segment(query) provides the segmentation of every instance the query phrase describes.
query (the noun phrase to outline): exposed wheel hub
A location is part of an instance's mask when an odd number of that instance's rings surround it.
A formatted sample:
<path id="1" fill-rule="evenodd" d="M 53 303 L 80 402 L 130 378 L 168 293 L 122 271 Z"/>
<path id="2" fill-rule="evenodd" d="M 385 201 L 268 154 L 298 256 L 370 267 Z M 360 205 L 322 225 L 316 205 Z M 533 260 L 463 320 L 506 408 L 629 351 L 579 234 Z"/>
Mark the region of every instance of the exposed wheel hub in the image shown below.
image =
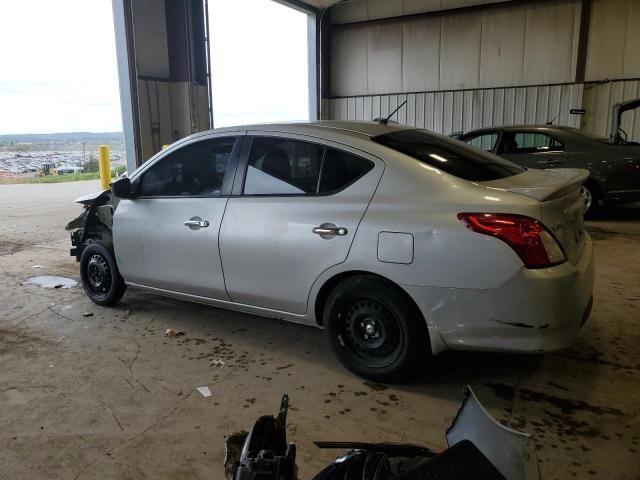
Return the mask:
<path id="1" fill-rule="evenodd" d="M 367 318 L 364 322 L 361 322 L 361 326 L 364 330 L 365 334 L 364 333 L 364 338 L 372 337 L 375 338 L 379 337 L 378 329 L 374 319 Z"/>

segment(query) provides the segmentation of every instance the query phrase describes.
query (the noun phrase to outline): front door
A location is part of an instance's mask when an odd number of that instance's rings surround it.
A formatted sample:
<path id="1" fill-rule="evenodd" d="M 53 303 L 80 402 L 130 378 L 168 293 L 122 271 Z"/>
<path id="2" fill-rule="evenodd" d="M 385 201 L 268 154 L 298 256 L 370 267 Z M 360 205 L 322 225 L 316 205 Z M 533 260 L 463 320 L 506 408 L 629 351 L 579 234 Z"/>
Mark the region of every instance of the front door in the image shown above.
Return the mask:
<path id="1" fill-rule="evenodd" d="M 223 195 L 231 183 L 229 179 L 233 171 L 231 159 L 235 157 L 237 137 L 226 135 L 198 140 L 179 147 L 169 152 L 133 178 L 132 183 L 137 198 L 121 200 L 114 215 L 114 244 L 117 263 L 126 282 L 172 291 L 217 299 L 227 299 L 218 245 L 218 236 L 228 198 Z"/>
<path id="2" fill-rule="evenodd" d="M 299 314 L 306 313 L 309 293 L 313 284 L 322 272 L 346 259 L 358 226 L 372 197 L 383 170 L 383 163 L 344 146 L 338 148 L 308 141 L 305 137 L 290 138 L 275 136 L 253 137 L 250 153 L 245 164 L 246 176 L 240 196 L 230 198 L 220 234 L 220 248 L 228 293 L 234 302 Z"/>
<path id="3" fill-rule="evenodd" d="M 499 155 L 522 166 L 529 168 L 545 169 L 550 168 L 560 168 L 565 165 L 567 158 L 567 153 L 564 145 L 557 139 L 545 133 L 540 132 L 518 131 L 507 130 L 502 133 L 499 150 Z"/>

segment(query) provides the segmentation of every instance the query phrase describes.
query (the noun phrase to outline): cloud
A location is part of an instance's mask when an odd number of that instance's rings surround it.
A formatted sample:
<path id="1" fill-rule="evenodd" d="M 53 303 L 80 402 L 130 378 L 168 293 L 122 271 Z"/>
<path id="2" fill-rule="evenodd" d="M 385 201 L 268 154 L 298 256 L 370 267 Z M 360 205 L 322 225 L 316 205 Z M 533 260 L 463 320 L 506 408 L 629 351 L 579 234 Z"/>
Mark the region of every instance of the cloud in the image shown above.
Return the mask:
<path id="1" fill-rule="evenodd" d="M 122 129 L 120 109 L 111 0 L 22 0 L 2 2 L 2 15 L 0 19 L 0 43 L 3 47 L 0 65 L 0 133 L 87 131 L 117 131 Z"/>
<path id="2" fill-rule="evenodd" d="M 2 2 L 2 14 L 0 18 L 0 43 L 3 47 L 0 62 L 0 134 L 84 131 L 117 131 L 122 130 L 111 0 L 8 0 Z M 212 77 L 215 126 L 270 121 L 308 119 L 307 18 L 305 14 L 270 0 L 209 0 L 212 35 Z"/>

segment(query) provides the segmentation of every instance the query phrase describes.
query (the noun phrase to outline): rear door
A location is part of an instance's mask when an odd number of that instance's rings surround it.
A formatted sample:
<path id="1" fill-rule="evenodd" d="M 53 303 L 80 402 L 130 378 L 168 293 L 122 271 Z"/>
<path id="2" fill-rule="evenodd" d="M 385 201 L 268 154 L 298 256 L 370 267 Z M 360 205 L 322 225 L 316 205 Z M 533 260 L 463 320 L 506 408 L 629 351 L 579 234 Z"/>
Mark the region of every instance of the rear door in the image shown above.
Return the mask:
<path id="1" fill-rule="evenodd" d="M 134 177 L 132 183 L 137 198 L 120 200 L 114 216 L 114 247 L 119 268 L 126 282 L 167 290 L 218 299 L 227 299 L 218 246 L 218 235 L 233 180 L 234 165 L 239 153 L 241 135 L 226 134 L 197 140 L 174 149 Z"/>
<path id="2" fill-rule="evenodd" d="M 308 296 L 314 282 L 322 272 L 346 259 L 359 224 L 373 195 L 385 167 L 380 160 L 346 146 L 297 135 L 264 134 L 256 132 L 247 148 L 243 164 L 239 169 L 233 192 L 239 194 L 229 199 L 220 235 L 220 248 L 227 290 L 233 302 L 299 314 L 306 313 Z"/>
<path id="3" fill-rule="evenodd" d="M 565 145 L 553 136 L 546 133 L 535 131 L 528 131 L 506 130 L 503 131 L 498 149 L 498 154 L 503 157 L 525 167 L 530 168 L 544 169 L 551 168 L 560 168 L 566 165 L 567 153 Z"/>

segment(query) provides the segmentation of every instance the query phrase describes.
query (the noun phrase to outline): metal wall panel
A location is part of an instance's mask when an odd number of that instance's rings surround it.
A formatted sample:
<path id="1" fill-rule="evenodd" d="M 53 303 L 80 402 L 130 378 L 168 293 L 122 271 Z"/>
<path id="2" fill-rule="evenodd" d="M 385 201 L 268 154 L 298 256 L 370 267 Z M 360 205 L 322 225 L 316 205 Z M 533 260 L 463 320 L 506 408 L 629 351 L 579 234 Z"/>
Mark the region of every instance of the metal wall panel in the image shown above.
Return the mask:
<path id="1" fill-rule="evenodd" d="M 375 25 L 368 29 L 367 64 L 368 91 L 373 91 L 382 93 L 402 92 L 402 47 L 402 25 L 398 23 Z"/>
<path id="2" fill-rule="evenodd" d="M 138 75 L 165 78 L 169 78 L 169 62 L 167 32 L 165 9 L 165 3 L 154 0 L 137 0 L 132 2 L 133 16 L 135 20 L 134 26 L 135 56 Z"/>
<path id="3" fill-rule="evenodd" d="M 611 82 L 586 84 L 584 89 L 583 106 L 586 111 L 582 123 L 582 128 L 591 133 L 605 137 L 609 135 L 612 119 L 612 109 L 615 104 L 622 101 L 640 97 L 640 80 L 630 80 Z M 627 133 L 630 140 L 640 141 L 640 111 L 635 110 L 626 112 L 622 115 L 621 128 Z"/>
<path id="4" fill-rule="evenodd" d="M 567 83 L 574 81 L 578 38 L 577 24 L 580 18 L 579 0 L 550 0 L 542 3 L 524 4 L 467 12 L 456 12 L 419 18 L 395 19 L 389 21 L 351 25 L 337 25 L 332 28 L 331 47 L 331 96 L 340 96 L 464 89 Z"/>
<path id="5" fill-rule="evenodd" d="M 580 14 L 578 3 L 573 1 L 562 1 L 531 4 L 526 6 L 525 46 L 524 63 L 524 83 L 529 84 L 544 84 L 570 82 L 575 80 L 575 64 L 574 59 L 577 55 L 578 36 L 575 27 Z"/>
<path id="6" fill-rule="evenodd" d="M 440 88 L 440 55 L 441 23 L 439 18 L 424 18 L 419 20 L 408 21 L 403 24 L 402 65 L 402 91 L 417 91 L 436 90 Z"/>
<path id="7" fill-rule="evenodd" d="M 368 60 L 367 56 L 368 44 L 368 29 L 365 25 L 346 29 L 338 29 L 332 32 L 331 43 L 331 88 L 343 95 L 350 95 L 361 94 L 368 91 Z"/>
<path id="8" fill-rule="evenodd" d="M 440 89 L 453 89 L 478 88 L 480 84 L 480 49 L 482 38 L 482 15 L 477 13 L 450 15 L 441 17 Z"/>
<path id="9" fill-rule="evenodd" d="M 191 85 L 187 82 L 173 82 L 149 79 L 138 79 L 138 85 L 139 110 L 142 145 L 142 159 L 146 160 L 161 149 L 163 145 L 170 144 L 196 131 L 206 130 L 208 126 L 208 111 L 203 108 L 194 109 L 190 107 L 190 100 L 196 105 L 206 105 L 208 100 L 208 90 L 206 86 L 193 84 Z"/>
<path id="10" fill-rule="evenodd" d="M 482 34 L 481 55 L 482 61 L 480 65 L 480 86 L 485 87 L 500 85 L 522 85 L 523 81 L 524 67 L 525 37 L 527 13 L 527 9 L 522 8 L 518 9 L 500 9 L 482 14 Z"/>
<path id="11" fill-rule="evenodd" d="M 571 108 L 580 108 L 583 104 L 582 100 L 583 84 L 564 84 L 559 85 L 488 89 L 472 89 L 468 90 L 427 92 L 408 94 L 377 95 L 330 99 L 333 120 L 362 120 L 367 121 L 377 117 L 386 116 L 406 99 L 407 105 L 392 119 L 401 123 L 427 129 L 446 134 L 460 130 L 467 131 L 471 129 L 489 126 L 528 123 L 544 123 L 551 121 L 556 124 L 580 127 L 580 117 L 569 113 Z M 370 115 L 368 108 L 357 108 L 359 101 L 364 105 L 372 104 Z M 626 86 L 628 93 L 638 88 L 637 84 Z M 640 118 L 637 123 L 640 129 Z"/>
<path id="12" fill-rule="evenodd" d="M 640 30 L 638 26 L 640 22 L 640 2 L 636 0 L 593 0 L 592 11 L 590 26 L 589 47 L 587 58 L 586 75 L 586 81 L 640 77 L 640 56 L 638 52 L 640 45 Z"/>

